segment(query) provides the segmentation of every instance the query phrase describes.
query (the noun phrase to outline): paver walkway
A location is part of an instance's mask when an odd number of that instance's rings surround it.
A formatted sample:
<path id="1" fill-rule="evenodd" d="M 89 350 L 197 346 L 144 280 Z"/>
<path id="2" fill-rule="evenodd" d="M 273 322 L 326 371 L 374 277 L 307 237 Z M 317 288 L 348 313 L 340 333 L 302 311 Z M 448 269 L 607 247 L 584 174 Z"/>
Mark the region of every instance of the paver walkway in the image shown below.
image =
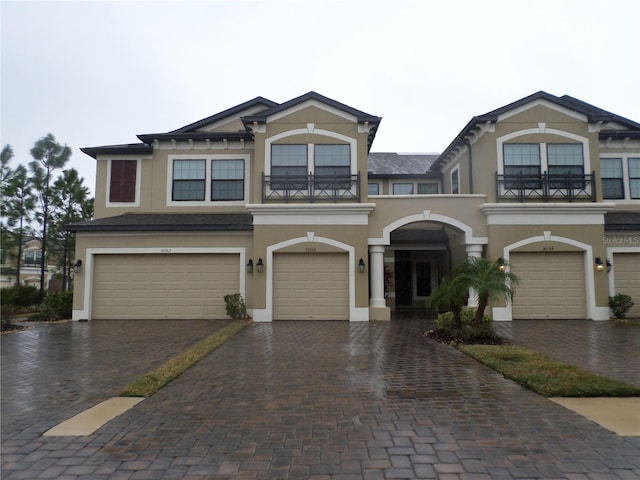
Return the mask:
<path id="1" fill-rule="evenodd" d="M 278 322 L 251 326 L 162 390 L 88 437 L 41 437 L 57 415 L 39 405 L 31 411 L 31 425 L 15 411 L 15 407 L 3 404 L 2 435 L 2 478 L 127 479 L 354 479 L 426 478 L 457 479 L 563 478 L 573 480 L 640 479 L 640 437 L 621 438 L 579 415 L 522 388 L 457 351 L 422 337 L 426 325 L 418 321 L 384 323 L 308 322 Z M 135 368 L 142 351 L 120 351 L 113 359 Z M 5 345 L 18 343 L 19 333 L 3 344 L 3 390 L 5 394 Z M 87 334 L 96 347 L 101 342 L 91 323 Z M 5 425 L 4 408 L 13 412 Z M 66 414 L 73 409 L 56 406 Z M 162 328 L 154 328 L 156 335 L 162 336 Z"/>

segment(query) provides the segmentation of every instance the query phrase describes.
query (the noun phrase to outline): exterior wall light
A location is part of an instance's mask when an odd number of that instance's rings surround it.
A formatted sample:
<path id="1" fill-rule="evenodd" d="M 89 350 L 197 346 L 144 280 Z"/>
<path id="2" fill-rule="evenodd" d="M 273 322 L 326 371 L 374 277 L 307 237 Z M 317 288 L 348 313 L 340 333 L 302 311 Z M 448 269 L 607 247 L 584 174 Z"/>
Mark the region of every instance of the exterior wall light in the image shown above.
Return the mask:
<path id="1" fill-rule="evenodd" d="M 253 273 L 253 260 L 251 259 L 249 259 L 248 263 L 246 265 L 247 273 Z"/>
<path id="2" fill-rule="evenodd" d="M 259 259 L 256 265 L 257 267 L 257 272 L 260 273 L 263 271 L 264 266 L 262 258 L 259 258 Z"/>
<path id="3" fill-rule="evenodd" d="M 501 257 L 500 257 L 497 262 L 498 266 L 498 270 L 502 273 L 504 273 L 506 269 L 506 266 L 503 258 Z"/>
<path id="4" fill-rule="evenodd" d="M 82 261 L 83 260 L 78 259 L 74 265 L 74 271 L 75 273 L 79 273 L 81 271 Z"/>
<path id="5" fill-rule="evenodd" d="M 605 267 L 605 265 L 601 259 L 600 257 L 596 257 L 595 262 L 596 266 L 596 270 L 599 272 L 604 271 Z"/>
<path id="6" fill-rule="evenodd" d="M 364 258 L 360 258 L 359 262 L 358 263 L 358 269 L 360 273 L 364 273 L 365 269 L 365 263 L 363 259 Z"/>

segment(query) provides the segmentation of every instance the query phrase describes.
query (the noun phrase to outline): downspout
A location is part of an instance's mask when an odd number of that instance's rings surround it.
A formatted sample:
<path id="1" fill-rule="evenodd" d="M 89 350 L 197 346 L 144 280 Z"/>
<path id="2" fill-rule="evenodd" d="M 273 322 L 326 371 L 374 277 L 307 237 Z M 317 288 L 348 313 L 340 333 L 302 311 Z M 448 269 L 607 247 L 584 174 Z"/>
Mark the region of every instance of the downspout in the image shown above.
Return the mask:
<path id="1" fill-rule="evenodd" d="M 468 153 L 469 181 L 469 193 L 472 194 L 474 193 L 473 188 L 473 167 L 472 162 L 473 158 L 472 153 L 471 143 L 469 140 L 465 139 L 464 144 L 467 145 L 468 149 Z"/>

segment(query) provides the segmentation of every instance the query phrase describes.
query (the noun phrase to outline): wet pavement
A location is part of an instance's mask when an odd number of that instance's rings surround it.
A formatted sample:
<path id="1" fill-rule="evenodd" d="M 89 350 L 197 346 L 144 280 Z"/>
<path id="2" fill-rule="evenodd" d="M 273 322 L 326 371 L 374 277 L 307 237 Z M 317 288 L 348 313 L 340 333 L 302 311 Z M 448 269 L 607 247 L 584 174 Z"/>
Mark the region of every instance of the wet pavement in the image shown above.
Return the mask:
<path id="1" fill-rule="evenodd" d="M 61 421 L 117 393 L 127 382 L 224 325 L 213 322 L 109 322 L 105 321 L 45 326 L 2 337 L 2 478 L 113 479 L 313 479 L 317 480 L 417 478 L 464 479 L 561 478 L 573 480 L 640 479 L 640 437 L 620 437 L 587 419 L 522 388 L 456 350 L 425 338 L 422 334 L 429 324 L 417 320 L 363 323 L 329 322 L 280 322 L 251 325 L 162 390 L 87 437 L 42 437 L 42 433 Z M 573 357 L 599 370 L 619 357 L 603 350 L 626 350 L 626 359 L 636 357 L 640 329 L 630 326 L 620 338 L 632 338 L 629 342 L 612 344 L 605 328 L 594 335 L 609 338 L 602 346 L 577 325 L 568 343 L 557 342 L 556 350 L 595 350 Z M 506 331 L 519 343 L 536 342 L 536 338 L 563 336 L 551 326 L 513 322 Z M 595 322 L 585 322 L 581 328 L 588 331 Z"/>

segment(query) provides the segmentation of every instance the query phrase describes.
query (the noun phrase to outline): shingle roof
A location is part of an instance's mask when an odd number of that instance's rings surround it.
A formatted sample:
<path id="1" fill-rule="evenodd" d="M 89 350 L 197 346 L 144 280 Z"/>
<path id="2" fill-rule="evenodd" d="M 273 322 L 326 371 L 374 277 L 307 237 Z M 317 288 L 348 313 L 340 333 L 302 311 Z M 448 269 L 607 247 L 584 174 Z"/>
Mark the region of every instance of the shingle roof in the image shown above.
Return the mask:
<path id="1" fill-rule="evenodd" d="M 377 152 L 368 154 L 368 172 L 370 176 L 374 176 L 378 175 L 382 176 L 413 175 L 432 175 L 433 173 L 430 168 L 434 161 L 438 158 L 438 154 L 402 154 L 390 152 L 388 153 Z"/>
<path id="2" fill-rule="evenodd" d="M 122 215 L 67 225 L 66 229 L 73 232 L 98 231 L 217 231 L 251 231 L 253 227 L 253 219 L 251 214 L 203 214 L 181 213 L 164 214 L 156 213 L 127 213 Z"/>
<path id="3" fill-rule="evenodd" d="M 605 214 L 605 231 L 640 231 L 640 212 L 609 212 Z"/>

